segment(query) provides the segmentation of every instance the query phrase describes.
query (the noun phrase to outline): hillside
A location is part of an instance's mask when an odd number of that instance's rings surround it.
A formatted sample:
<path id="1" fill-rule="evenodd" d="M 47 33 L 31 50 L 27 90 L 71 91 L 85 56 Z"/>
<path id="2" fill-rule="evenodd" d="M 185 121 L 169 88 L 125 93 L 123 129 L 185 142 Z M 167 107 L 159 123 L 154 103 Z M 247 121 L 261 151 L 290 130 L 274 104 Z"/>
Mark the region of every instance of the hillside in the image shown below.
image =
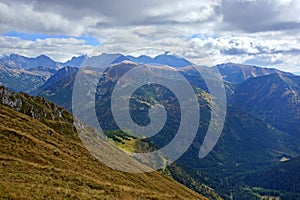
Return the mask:
<path id="1" fill-rule="evenodd" d="M 240 107 L 252 115 L 260 119 L 269 123 L 273 126 L 294 136 L 300 138 L 300 76 L 289 75 L 271 74 L 272 75 L 263 76 L 249 79 L 243 83 L 236 87 L 234 94 L 234 104 Z"/>
<path id="2" fill-rule="evenodd" d="M 205 199 L 204 197 L 190 190 L 171 179 L 157 172 L 138 174 L 129 174 L 113 170 L 98 162 L 83 146 L 75 130 L 72 115 L 63 109 L 55 106 L 54 104 L 43 98 L 39 97 L 31 97 L 22 93 L 13 93 L 2 87 L 0 89 L 0 116 L 1 120 L 0 131 L 0 138 L 1 142 L 0 153 L 0 169 L 1 173 L 0 182 L 0 198 L 49 199 Z M 103 152 L 105 155 L 109 152 Z"/>

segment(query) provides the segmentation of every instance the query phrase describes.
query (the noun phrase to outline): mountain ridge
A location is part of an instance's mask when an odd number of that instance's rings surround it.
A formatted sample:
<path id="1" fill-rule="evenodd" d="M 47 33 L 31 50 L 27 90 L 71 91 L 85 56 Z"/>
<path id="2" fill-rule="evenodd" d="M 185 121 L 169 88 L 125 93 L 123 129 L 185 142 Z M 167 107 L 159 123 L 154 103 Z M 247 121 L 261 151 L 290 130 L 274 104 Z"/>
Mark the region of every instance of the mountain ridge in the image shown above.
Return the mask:
<path id="1" fill-rule="evenodd" d="M 299 138 L 300 128 L 300 76 L 277 74 L 272 74 L 268 75 L 254 78 L 250 78 L 243 83 L 236 87 L 235 91 L 233 95 L 234 103 L 235 104 L 251 114 L 263 120 L 268 122 L 279 129 L 289 133 Z"/>
<path id="2" fill-rule="evenodd" d="M 278 74 L 291 75 L 292 75 L 292 73 L 286 72 L 273 68 L 269 68 L 259 67 L 254 65 L 250 65 L 231 63 L 222 63 L 224 64 L 219 64 L 215 66 L 219 71 L 223 77 L 223 80 L 227 81 L 234 84 L 238 84 L 243 82 L 248 79 L 253 77 L 257 77 L 276 73 Z"/>

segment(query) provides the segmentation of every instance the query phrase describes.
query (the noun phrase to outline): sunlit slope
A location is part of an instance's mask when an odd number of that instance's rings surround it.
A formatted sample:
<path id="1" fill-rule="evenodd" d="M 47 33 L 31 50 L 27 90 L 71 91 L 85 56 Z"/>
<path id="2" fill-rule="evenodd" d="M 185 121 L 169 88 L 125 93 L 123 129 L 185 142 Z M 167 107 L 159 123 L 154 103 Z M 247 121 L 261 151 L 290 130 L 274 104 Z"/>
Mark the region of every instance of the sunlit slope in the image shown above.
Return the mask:
<path id="1" fill-rule="evenodd" d="M 0 198 L 43 199 L 47 198 L 58 199 L 205 199 L 204 197 L 194 192 L 171 179 L 157 172 L 138 174 L 131 174 L 117 171 L 109 168 L 99 162 L 85 149 L 75 131 L 72 121 L 71 114 L 42 98 L 33 98 L 27 95 L 21 93 L 15 94 L 1 88 L 0 121 L 0 139 L 1 143 L 0 150 Z M 16 102 L 16 99 L 22 101 L 21 106 L 17 106 L 13 109 L 2 103 L 14 98 L 11 102 Z M 35 115 L 36 110 L 40 111 L 39 116 Z M 35 119 L 30 115 L 38 116 Z"/>

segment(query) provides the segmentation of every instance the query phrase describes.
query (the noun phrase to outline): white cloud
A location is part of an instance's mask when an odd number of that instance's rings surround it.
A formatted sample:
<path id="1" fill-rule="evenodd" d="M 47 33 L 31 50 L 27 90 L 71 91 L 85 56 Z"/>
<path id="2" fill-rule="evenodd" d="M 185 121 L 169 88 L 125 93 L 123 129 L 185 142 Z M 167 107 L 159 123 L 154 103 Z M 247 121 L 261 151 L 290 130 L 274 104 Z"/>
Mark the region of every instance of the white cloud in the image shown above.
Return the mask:
<path id="1" fill-rule="evenodd" d="M 0 3 L 0 32 L 4 33 L 12 30 L 16 31 L 34 33 L 43 33 L 52 35 L 61 34 L 65 34 L 71 36 L 87 35 L 92 34 L 102 38 L 106 38 L 108 34 L 117 33 L 125 29 L 138 27 L 151 26 L 174 26 L 179 30 L 186 30 L 192 27 L 199 29 L 207 28 L 209 22 L 215 21 L 219 16 L 215 9 L 219 1 L 203 1 L 192 0 L 183 2 L 179 1 L 174 1 L 171 3 L 167 1 L 163 2 L 157 0 L 149 1 L 140 1 L 136 0 L 124 1 L 108 1 L 104 0 L 100 1 L 37 1 L 33 0 L 23 1 L 11 1 L 5 0 Z"/>
<path id="2" fill-rule="evenodd" d="M 20 0 L 2 0 L 0 4 L 0 30 L 2 34 L 12 31 L 30 33 L 42 33 L 48 35 L 67 35 L 66 39 L 58 38 L 38 39 L 36 41 L 24 40 L 16 37 L 0 36 L 0 54 L 18 53 L 30 56 L 35 56 L 41 53 L 46 54 L 58 60 L 65 60 L 74 55 L 87 54 L 93 52 L 93 47 L 82 40 L 76 38 L 72 36 L 91 35 L 103 42 L 111 37 L 110 44 L 106 46 L 106 51 L 130 51 L 127 47 L 141 51 L 151 45 L 163 50 L 172 47 L 183 56 L 196 59 L 203 56 L 203 52 L 207 53 L 216 64 L 222 62 L 244 62 L 256 64 L 274 66 L 291 71 L 299 71 L 300 62 L 298 58 L 300 54 L 300 16 L 299 12 L 300 6 L 299 1 L 293 0 L 241 0 L 237 1 L 225 0 L 201 1 L 196 0 L 178 1 L 161 1 L 157 0 L 149 1 L 134 0 L 122 1 L 115 0 L 109 1 L 104 0 L 92 1 L 68 0 L 62 1 L 58 0 L 46 1 L 30 0 L 26 1 Z M 147 27 L 171 28 L 189 36 L 195 34 L 200 34 L 199 38 L 188 39 L 188 37 L 182 38 L 166 34 L 166 31 L 155 31 Z M 125 32 L 136 28 L 147 28 L 143 31 L 153 31 L 150 35 L 141 31 L 133 34 Z M 112 36 L 120 34 L 117 40 Z M 137 42 L 144 44 L 137 46 Z"/>
<path id="3" fill-rule="evenodd" d="M 75 27 L 77 26 L 72 27 L 71 23 L 65 19 L 61 16 L 54 13 L 48 12 L 38 12 L 33 10 L 33 6 L 29 4 L 29 5 L 21 3 L 22 4 L 14 4 L 8 5 L 0 2 L 0 15 L 1 23 L 0 30 L 3 32 L 11 31 L 12 30 L 16 31 L 31 32 L 43 32 L 53 34 L 65 34 L 78 35 L 82 34 L 83 27 Z"/>

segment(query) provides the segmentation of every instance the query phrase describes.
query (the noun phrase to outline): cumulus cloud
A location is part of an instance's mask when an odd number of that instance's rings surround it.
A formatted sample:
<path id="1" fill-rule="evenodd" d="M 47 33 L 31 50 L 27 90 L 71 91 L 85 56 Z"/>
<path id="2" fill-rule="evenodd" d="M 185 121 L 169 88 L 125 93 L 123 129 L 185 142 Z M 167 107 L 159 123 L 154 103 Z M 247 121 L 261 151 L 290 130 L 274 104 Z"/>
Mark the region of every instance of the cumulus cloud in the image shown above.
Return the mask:
<path id="1" fill-rule="evenodd" d="M 297 58 L 300 54 L 300 13 L 300 3 L 296 0 L 240 0 L 236 1 L 224 0 L 201 1 L 197 0 L 177 1 L 164 1 L 154 0 L 150 1 L 136 0 L 119 1 L 115 0 L 108 1 L 104 0 L 93 1 L 69 0 L 62 1 L 58 0 L 47 1 L 31 0 L 1 0 L 0 5 L 0 42 L 0 54 L 18 53 L 30 56 L 35 56 L 40 53 L 47 54 L 58 60 L 65 60 L 74 55 L 95 53 L 94 47 L 79 39 L 81 36 L 98 38 L 101 43 L 107 41 L 105 47 L 108 52 L 125 51 L 133 53 L 132 51 L 144 51 L 149 46 L 154 46 L 162 51 L 171 47 L 184 56 L 199 62 L 199 58 L 203 57 L 205 52 L 216 64 L 222 62 L 231 62 L 248 63 L 276 67 L 287 69 L 289 66 L 289 71 L 299 71 L 300 62 Z M 45 39 L 28 40 L 15 37 L 4 36 L 4 34 L 11 31 L 29 33 L 42 33 L 50 36 Z M 146 29 L 150 27 L 156 27 L 170 29 L 177 31 L 185 35 L 184 37 L 178 37 L 160 29 Z M 126 32 L 137 28 L 144 28 L 134 32 Z M 54 38 L 58 35 L 63 35 L 67 38 Z"/>
<path id="2" fill-rule="evenodd" d="M 33 6 L 29 4 L 29 5 L 21 3 L 22 4 L 10 4 L 0 3 L 0 20 L 1 24 L 0 28 L 1 32 L 5 32 L 13 30 L 17 31 L 34 32 L 38 32 L 44 30 L 41 32 L 46 32 L 52 34 L 64 34 L 69 33 L 77 35 L 81 33 L 81 27 L 77 27 L 71 28 L 69 21 L 54 13 L 48 12 L 40 13 L 42 12 L 37 12 L 33 10 Z"/>
<path id="3" fill-rule="evenodd" d="M 149 1 L 132 0 L 126 1 L 120 1 L 116 0 L 108 1 L 104 0 L 96 1 L 86 1 L 72 0 L 60 1 L 56 0 L 50 1 L 44 1 L 30 0 L 26 1 L 16 0 L 4 0 L 0 5 L 0 17 L 1 22 L 0 31 L 2 32 L 10 31 L 13 27 L 15 31 L 38 32 L 50 34 L 65 34 L 75 36 L 93 34 L 101 37 L 107 37 L 107 33 L 116 33 L 127 28 L 132 28 L 138 26 L 173 26 L 175 25 L 185 27 L 197 26 L 197 28 L 202 28 L 215 21 L 220 17 L 218 13 L 218 1 L 203 2 L 195 0 L 185 1 L 186 2 L 176 1 L 171 2 L 167 1 L 162 2 L 157 0 Z"/>
<path id="4" fill-rule="evenodd" d="M 3 0 L 0 4 L 0 32 L 10 31 L 13 27 L 15 31 L 40 32 L 50 34 L 65 34 L 73 36 L 95 34 L 101 37 L 105 37 L 109 31 L 110 33 L 122 31 L 127 28 L 134 28 L 138 26 L 158 26 L 173 27 L 178 30 L 188 33 L 198 32 L 232 32 L 236 31 L 249 32 L 280 31 L 299 30 L 300 16 L 299 12 L 300 4 L 297 0 L 240 0 L 236 1 L 226 0 L 199 1 L 197 0 L 179 1 L 175 0 L 171 2 L 155 0 L 150 1 L 132 0 L 123 1 L 113 0 L 109 1 L 103 0 L 93 1 L 67 0 L 63 1 L 55 0 L 49 1 L 27 0 Z"/>

